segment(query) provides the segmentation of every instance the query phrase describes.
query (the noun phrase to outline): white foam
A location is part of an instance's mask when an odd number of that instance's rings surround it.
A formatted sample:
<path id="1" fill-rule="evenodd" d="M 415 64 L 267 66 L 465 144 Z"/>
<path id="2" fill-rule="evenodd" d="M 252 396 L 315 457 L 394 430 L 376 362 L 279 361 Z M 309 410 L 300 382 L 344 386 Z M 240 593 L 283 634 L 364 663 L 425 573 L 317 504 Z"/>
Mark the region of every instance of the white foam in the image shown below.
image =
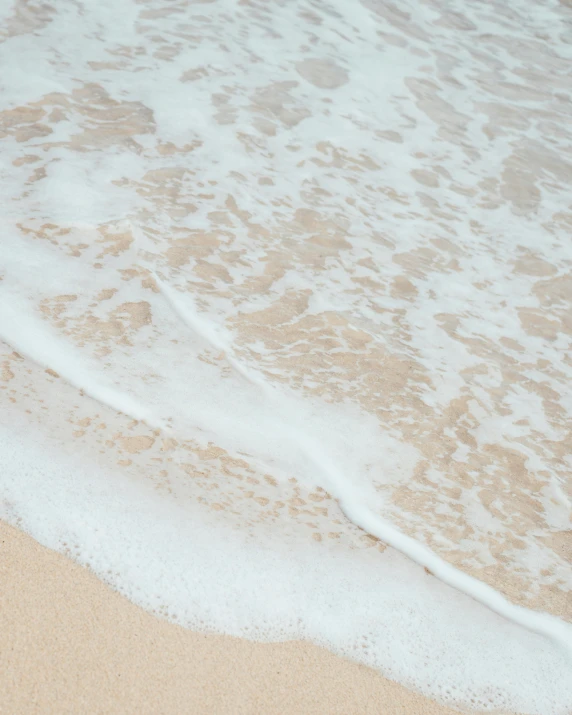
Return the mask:
<path id="1" fill-rule="evenodd" d="M 485 584 L 450 566 L 420 543 L 402 533 L 375 513 L 382 505 L 363 474 L 365 445 L 382 437 L 386 447 L 366 455 L 372 461 L 386 460 L 400 448 L 354 411 L 339 428 L 340 414 L 334 407 L 307 404 L 269 384 L 263 376 L 237 362 L 227 336 L 194 313 L 190 303 L 157 278 L 162 292 L 186 327 L 229 356 L 238 378 L 224 380 L 220 397 L 209 383 L 209 367 L 200 375 L 201 390 L 190 397 L 194 420 L 221 445 L 247 454 L 252 463 L 295 474 L 335 495 L 349 520 L 427 569 L 454 591 L 423 578 L 423 571 L 391 555 L 372 561 L 362 554 L 350 559 L 328 549 L 316 554 L 294 537 L 293 544 L 257 527 L 255 541 L 246 541 L 193 503 L 164 500 L 144 486 L 76 462 L 39 437 L 40 447 L 26 441 L 24 425 L 2 433 L 4 518 L 20 523 L 44 544 L 60 549 L 73 543 L 73 555 L 137 603 L 162 612 L 187 625 L 266 639 L 305 636 L 373 666 L 440 699 L 484 708 L 501 707 L 540 713 L 565 713 L 572 693 L 565 676 L 572 662 L 572 627 L 557 618 L 518 607 Z M 104 404 L 155 426 L 161 421 L 151 408 L 134 403 L 128 393 L 100 382 L 97 363 L 89 370 L 82 366 L 83 359 L 20 308 L 14 296 L 0 316 L 0 336 L 22 353 L 58 371 L 64 379 Z M 181 385 L 161 383 L 172 404 L 186 391 Z M 350 428 L 361 432 L 360 449 L 352 448 L 345 435 Z M 463 609 L 465 625 L 461 630 L 453 609 Z M 325 607 L 331 616 L 316 616 Z M 177 422 L 168 432 L 178 435 Z M 527 687 L 520 679 L 527 671 Z M 460 643 L 466 655 L 459 659 Z M 550 670 L 550 688 L 544 675 Z"/>
<path id="2" fill-rule="evenodd" d="M 496 565 L 525 599 L 553 586 L 557 601 L 572 585 L 571 565 L 547 542 L 570 527 L 569 460 L 561 448 L 572 411 L 565 286 L 546 295 L 545 274 L 564 281 L 570 264 L 567 101 L 570 91 L 565 9 L 555 0 L 494 5 L 406 1 L 398 8 L 374 1 L 248 2 L 182 3 L 170 14 L 162 1 L 62 4 L 27 33 L 23 19 L 0 8 L 9 35 L 1 45 L 4 172 L 0 175 L 1 214 L 5 224 L 0 249 L 0 339 L 29 360 L 4 393 L 17 402 L 4 401 L 0 485 L 4 516 L 52 547 L 70 553 L 136 602 L 190 626 L 266 639 L 308 637 L 449 703 L 546 715 L 567 713 L 571 707 L 571 625 L 552 616 L 524 609 L 447 562 L 441 555 L 476 571 Z M 255 495 L 261 474 L 333 495 L 351 522 L 399 550 L 374 551 L 310 541 L 299 521 L 267 523 L 236 502 L 222 465 L 212 468 L 202 492 L 180 467 L 212 445 L 247 464 Z M 123 415 L 150 425 L 152 435 L 193 446 L 173 462 L 157 447 L 131 465 L 113 445 L 131 429 Z M 457 482 L 420 449 L 430 430 L 411 435 L 411 426 L 444 423 L 452 460 L 467 469 Z M 375 349 L 356 352 L 368 363 L 353 371 L 327 360 L 338 352 L 355 357 L 345 330 L 368 336 Z M 308 301 L 295 315 L 258 334 L 258 311 L 281 309 L 293 294 Z M 82 410 L 114 426 L 106 443 L 93 430 L 79 446 L 73 425 Z M 489 445 L 526 464 L 526 480 L 491 479 L 512 468 L 490 456 Z M 214 485 L 235 509 L 220 520 L 200 501 Z M 312 350 L 310 368 L 297 371 L 298 342 L 290 340 L 291 328 Z M 124 306 L 145 306 L 149 320 L 131 330 Z M 418 511 L 393 499 L 400 489 L 428 499 Z M 420 374 L 396 389 L 389 378 L 408 364 Z M 41 381 L 31 361 L 60 374 L 58 389 Z M 192 245 L 185 263 L 168 260 L 182 236 Z M 521 317 L 522 310 L 548 320 L 548 337 Z M 333 517 L 311 514 L 316 530 L 327 534 Z M 536 262 L 533 273 L 512 269 L 530 253 Z M 106 250 L 113 233 L 129 237 L 121 250 Z M 461 399 L 468 403 L 458 426 L 449 411 Z M 150 488 L 161 464 L 169 489 Z M 326 347 L 314 340 L 312 323 L 325 326 Z M 411 293 L 396 296 L 391 285 L 404 277 Z M 491 504 L 481 497 L 484 488 L 500 490 Z M 532 504 L 534 529 L 520 508 Z M 387 387 L 396 404 L 381 399 Z"/>
<path id="3" fill-rule="evenodd" d="M 290 450 L 299 451 L 318 476 L 318 484 L 336 497 L 348 518 L 365 531 L 397 549 L 420 565 L 428 568 L 445 583 L 461 591 L 510 621 L 559 642 L 572 655 L 572 626 L 547 614 L 539 613 L 512 604 L 497 591 L 486 584 L 456 569 L 415 540 L 401 533 L 389 523 L 384 521 L 367 506 L 376 497 L 356 484 L 357 463 L 351 473 L 343 472 L 332 458 L 328 445 L 343 438 L 341 434 L 317 437 L 324 432 L 314 426 L 312 418 L 299 419 L 306 412 L 303 406 L 271 386 L 257 373 L 242 367 L 233 356 L 232 363 L 238 371 L 263 391 L 268 407 L 265 418 L 261 425 L 258 419 L 248 425 L 250 430 L 257 430 L 264 440 L 271 441 L 275 434 L 289 446 Z M 159 278 L 155 277 L 158 284 L 179 316 L 192 328 L 198 330 L 220 349 L 228 353 L 232 351 L 231 346 L 215 333 L 205 320 L 193 314 Z M 237 414 L 236 418 L 242 422 L 244 414 Z M 273 420 L 269 419 L 272 414 L 278 416 Z M 228 397 L 235 403 L 231 392 Z"/>
<path id="4" fill-rule="evenodd" d="M 12 294 L 9 298 L 4 296 L 0 320 L 0 338 L 18 352 L 30 358 L 41 365 L 56 372 L 72 385 L 102 404 L 110 407 L 136 420 L 142 420 L 151 425 L 166 429 L 164 421 L 154 415 L 152 410 L 139 403 L 137 399 L 100 380 L 95 366 L 86 364 L 86 359 L 69 346 L 63 347 L 41 321 L 21 308 L 21 300 Z"/>
<path id="5" fill-rule="evenodd" d="M 492 711 L 501 708 L 544 715 L 565 714 L 572 703 L 569 652 L 548 639 L 512 624 L 462 594 L 427 576 L 421 568 L 392 551 L 375 557 L 359 551 L 350 559 L 335 549 L 308 545 L 292 535 L 266 532 L 263 539 L 249 540 L 194 504 L 182 507 L 141 484 L 130 482 L 119 474 L 104 473 L 57 453 L 36 434 L 33 442 L 24 436 L 24 424 L 1 429 L 3 518 L 17 521 L 44 544 L 64 550 L 137 603 L 188 626 L 266 640 L 280 640 L 305 637 L 373 667 L 444 702 Z"/>

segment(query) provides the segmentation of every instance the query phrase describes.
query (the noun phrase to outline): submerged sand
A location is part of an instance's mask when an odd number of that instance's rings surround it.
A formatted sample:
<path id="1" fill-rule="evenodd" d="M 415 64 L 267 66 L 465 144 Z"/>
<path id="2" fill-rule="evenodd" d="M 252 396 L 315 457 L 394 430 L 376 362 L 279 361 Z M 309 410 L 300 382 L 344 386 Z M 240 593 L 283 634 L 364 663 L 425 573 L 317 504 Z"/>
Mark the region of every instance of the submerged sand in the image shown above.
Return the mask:
<path id="1" fill-rule="evenodd" d="M 196 633 L 158 618 L 136 606 L 97 579 L 90 571 L 37 543 L 29 536 L 0 522 L 0 632 L 3 636 L 0 651 L 0 712 L 9 715 L 84 713 L 96 714 L 163 713 L 253 713 L 302 713 L 412 715 L 444 715 L 454 712 L 404 688 L 364 666 L 342 659 L 315 645 L 301 642 L 256 643 L 227 636 Z"/>
<path id="2" fill-rule="evenodd" d="M 348 562 L 387 556 L 386 539 L 349 520 L 340 504 L 351 497 L 436 553 L 446 563 L 494 588 L 512 602 L 571 621 L 570 435 L 572 366 L 569 194 L 571 179 L 569 3 L 406 3 L 398 10 L 390 2 L 194 3 L 83 3 L 35 6 L 23 1 L 1 7 L 3 82 L 0 123 L 5 171 L 0 211 L 5 229 L 0 256 L 0 420 L 46 446 L 37 466 L 67 453 L 76 456 L 88 476 L 70 487 L 90 496 L 88 466 L 99 465 L 114 486 L 122 480 L 154 489 L 160 505 L 192 507 L 255 531 L 258 540 L 295 530 L 305 548 L 345 551 Z M 301 642 L 264 644 L 188 631 L 142 610 L 96 579 L 93 573 L 8 526 L 0 526 L 0 713 L 451 713 L 368 669 Z M 7 469 L 8 437 L 0 479 L 2 516 L 41 537 L 41 526 L 56 536 L 44 541 L 103 572 L 96 534 L 106 529 L 107 501 L 98 513 L 92 501 L 60 521 L 23 469 Z M 149 574 L 149 522 L 141 518 L 139 532 L 114 539 L 124 576 L 137 570 L 130 553 L 143 553 L 144 574 Z M 62 486 L 71 472 L 62 468 L 50 497 L 65 512 Z M 458 663 L 471 648 L 464 639 L 459 652 L 443 637 Z M 546 667 L 546 693 L 558 678 Z M 170 589 L 188 563 L 165 579 Z M 255 588 L 236 591 L 237 599 L 256 595 Z M 167 539 L 169 555 L 182 545 Z M 88 514 L 96 527 L 81 531 Z"/>

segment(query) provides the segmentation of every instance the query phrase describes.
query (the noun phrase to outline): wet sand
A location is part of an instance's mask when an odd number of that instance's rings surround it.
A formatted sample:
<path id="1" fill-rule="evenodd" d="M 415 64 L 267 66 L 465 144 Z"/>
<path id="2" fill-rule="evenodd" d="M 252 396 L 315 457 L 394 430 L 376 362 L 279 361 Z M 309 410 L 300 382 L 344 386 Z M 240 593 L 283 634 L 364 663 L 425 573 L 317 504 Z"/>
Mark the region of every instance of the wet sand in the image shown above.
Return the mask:
<path id="1" fill-rule="evenodd" d="M 157 499 L 225 517 L 230 526 L 252 524 L 259 535 L 295 532 L 324 555 L 333 543 L 354 559 L 385 554 L 386 540 L 348 520 L 340 505 L 349 487 L 318 458 L 313 463 L 293 438 L 284 472 L 263 469 L 284 447 L 274 442 L 312 415 L 315 454 L 343 455 L 340 474 L 361 474 L 363 490 L 357 502 L 431 550 L 450 566 L 491 586 L 513 603 L 571 621 L 570 468 L 570 256 L 569 3 L 537 8 L 527 4 L 407 3 L 397 11 L 391 3 L 334 4 L 250 2 L 173 7 L 151 0 L 143 3 L 4 4 L 0 50 L 4 65 L 0 123 L 5 171 L 1 211 L 5 229 L 0 264 L 0 422 L 40 436 L 47 444 L 156 492 Z M 92 572 L 0 521 L 0 714 L 216 713 L 425 714 L 452 712 L 373 672 L 307 642 L 261 643 L 189 631 L 142 610 L 97 579 Z M 69 510 L 64 497 L 53 498 L 66 519 L 51 513 L 38 485 L 48 483 L 41 454 L 39 482 L 7 467 L 8 438 L 0 482 L 6 519 L 66 535 L 49 543 L 66 553 L 69 534 L 79 539 L 74 558 L 87 560 L 95 529 L 81 532 L 88 515 L 104 533 L 111 499 L 100 509 Z M 137 570 L 129 554 L 139 547 L 145 576 L 149 574 L 149 521 L 140 519 L 141 528 L 110 539 L 122 557 L 123 578 Z M 471 644 L 442 636 L 463 680 Z M 270 398 L 276 387 L 299 400 L 286 420 Z M 502 685 L 536 682 L 526 667 L 511 680 L 492 668 Z M 169 589 L 190 568 L 185 560 L 166 580 Z M 177 551 L 176 539 L 168 538 L 159 563 Z M 231 595 L 238 600 L 256 596 L 257 588 L 241 588 Z M 204 603 L 221 588 L 214 571 Z M 547 694 L 558 679 L 545 667 Z M 248 422 L 252 403 L 262 410 Z"/>

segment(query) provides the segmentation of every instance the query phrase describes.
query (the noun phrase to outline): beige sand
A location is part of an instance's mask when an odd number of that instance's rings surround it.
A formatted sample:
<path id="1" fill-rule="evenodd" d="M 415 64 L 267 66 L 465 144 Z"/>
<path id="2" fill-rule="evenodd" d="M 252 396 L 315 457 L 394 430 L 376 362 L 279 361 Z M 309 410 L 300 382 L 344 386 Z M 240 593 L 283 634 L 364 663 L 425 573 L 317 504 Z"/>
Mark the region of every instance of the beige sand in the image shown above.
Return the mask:
<path id="1" fill-rule="evenodd" d="M 15 37 L 16 63 L 37 76 L 5 96 L 0 117 L 5 165 L 15 167 L 14 179 L 3 184 L 5 239 L 43 266 L 43 252 L 62 266 L 55 281 L 38 281 L 17 265 L 17 289 L 51 330 L 106 374 L 105 362 L 116 360 L 134 370 L 124 392 L 152 405 L 158 380 L 174 395 L 189 375 L 173 368 L 156 375 L 148 367 L 160 363 L 175 337 L 162 321 L 166 299 L 153 275 L 201 306 L 206 319 L 218 314 L 218 300 L 234 309 L 220 319 L 233 337 L 232 354 L 270 381 L 278 369 L 283 386 L 341 406 L 347 399 L 401 437 L 399 452 L 420 455 L 408 478 L 381 485 L 385 518 L 435 550 L 446 561 L 496 588 L 516 603 L 572 619 L 568 576 L 572 541 L 565 512 L 554 528 L 554 499 L 544 506 L 540 495 L 569 491 L 570 420 L 560 399 L 570 385 L 569 363 L 559 341 L 570 335 L 567 243 L 572 217 L 567 208 L 571 161 L 568 118 L 569 67 L 561 47 L 568 1 L 540 16 L 512 6 L 477 44 L 466 33 L 495 23 L 488 7 L 444 9 L 431 32 L 427 12 L 406 14 L 389 3 L 371 3 L 381 50 L 403 48 L 377 103 L 368 106 L 363 38 L 340 26 L 336 62 L 322 58 L 320 8 L 300 13 L 299 56 L 294 64 L 264 3 L 240 3 L 240 15 L 273 38 L 268 71 L 256 72 L 245 26 L 211 12 L 139 2 L 132 38 L 78 23 L 77 55 L 55 44 L 70 34 L 66 7 L 18 0 L 3 20 L 3 34 Z M 90 573 L 11 528 L 0 525 L 0 713 L 23 713 L 321 713 L 431 714 L 449 712 L 368 670 L 306 643 L 265 645 L 189 632 L 147 614 L 101 583 Z M 194 440 L 195 423 L 176 418 L 172 438 L 89 398 L 56 364 L 35 362 L 0 343 L 1 420 L 25 414 L 30 430 L 121 472 L 164 490 L 192 483 L 196 502 L 241 522 L 294 526 L 311 541 L 384 551 L 385 545 L 345 520 L 333 495 L 259 473 L 222 443 L 206 448 Z M 102 157 L 109 158 L 108 204 L 67 203 L 72 184 L 57 166 L 76 167 L 78 177 L 93 177 L 93 197 L 100 190 Z M 155 111 L 172 90 L 202 110 L 173 125 Z M 233 366 L 215 344 L 199 340 L 195 359 L 217 365 L 226 380 Z M 204 163 L 220 153 L 205 121 L 232 150 L 216 172 Z M 219 47 L 218 62 L 203 65 L 199 37 Z M 122 89 L 146 71 L 150 92 L 126 93 Z M 291 162 L 276 159 L 280 142 L 302 170 L 283 181 Z M 309 118 L 329 128 L 323 141 L 303 128 Z M 328 306 L 334 280 L 343 310 Z M 257 205 L 277 207 L 273 218 L 252 212 Z M 188 348 L 195 341 L 181 327 L 176 339 Z M 446 488 L 435 488 L 434 475 L 447 475 Z M 396 113 L 383 116 L 371 108 L 388 105 Z M 65 278 L 73 258 L 79 280 Z M 324 290 L 323 308 L 308 308 Z M 503 289 L 491 285 L 490 276 L 503 277 Z M 459 386 L 440 395 L 442 383 Z M 165 90 L 152 82 L 165 76 Z"/>
<path id="2" fill-rule="evenodd" d="M 0 522 L 0 630 L 2 641 L 0 652 L 0 713 L 8 715 L 87 713 L 178 713 L 257 713 L 309 713 L 332 714 L 372 713 L 387 715 L 443 715 L 454 712 L 409 691 L 369 669 L 333 655 L 324 649 L 305 643 L 258 644 L 234 638 L 195 633 L 153 617 L 103 584 L 89 571 L 38 544 L 32 538 Z"/>

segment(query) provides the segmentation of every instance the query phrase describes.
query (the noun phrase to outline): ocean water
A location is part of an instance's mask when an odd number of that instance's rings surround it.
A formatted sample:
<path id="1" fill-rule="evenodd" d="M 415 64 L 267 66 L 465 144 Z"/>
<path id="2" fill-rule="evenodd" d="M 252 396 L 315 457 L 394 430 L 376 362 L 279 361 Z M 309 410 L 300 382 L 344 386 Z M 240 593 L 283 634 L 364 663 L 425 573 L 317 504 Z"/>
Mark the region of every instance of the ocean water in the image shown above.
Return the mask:
<path id="1" fill-rule="evenodd" d="M 83 564 L 139 605 L 186 626 L 269 640 L 307 637 L 459 709 L 565 715 L 572 711 L 572 74 L 572 6 L 565 0 L 499 2 L 338 0 L 15 3 L 0 1 L 0 516 Z"/>

